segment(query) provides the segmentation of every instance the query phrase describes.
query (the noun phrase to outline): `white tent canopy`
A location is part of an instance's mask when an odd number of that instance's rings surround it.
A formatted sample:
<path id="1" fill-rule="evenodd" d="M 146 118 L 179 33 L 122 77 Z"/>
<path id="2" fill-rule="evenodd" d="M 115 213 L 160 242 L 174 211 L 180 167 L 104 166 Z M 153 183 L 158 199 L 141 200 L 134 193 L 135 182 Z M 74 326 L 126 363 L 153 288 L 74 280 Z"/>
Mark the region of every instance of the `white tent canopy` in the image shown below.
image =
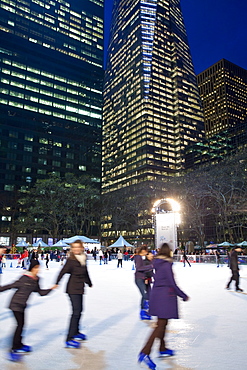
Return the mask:
<path id="1" fill-rule="evenodd" d="M 41 248 L 45 247 L 48 247 L 48 244 L 47 244 L 41 240 L 37 241 L 36 243 L 32 244 L 34 248 L 35 247 L 43 247 Z"/>
<path id="2" fill-rule="evenodd" d="M 72 243 L 77 240 L 80 240 L 85 243 L 95 243 L 100 244 L 100 242 L 96 240 L 88 238 L 89 237 L 84 236 L 80 236 L 76 235 L 76 236 L 71 237 L 63 240 L 63 242 L 68 243 L 68 244 Z"/>
<path id="3" fill-rule="evenodd" d="M 23 240 L 17 244 L 16 243 L 16 247 L 27 247 L 28 245 L 28 243 L 27 243 Z"/>
<path id="4" fill-rule="evenodd" d="M 117 240 L 116 242 L 109 246 L 111 248 L 118 247 L 118 248 L 126 246 L 127 247 L 135 247 L 129 243 L 124 239 L 122 235 L 120 235 L 120 236 Z"/>
<path id="5" fill-rule="evenodd" d="M 54 247 L 68 247 L 69 249 L 69 245 L 67 243 L 66 244 L 64 240 L 60 240 L 53 245 L 51 246 Z"/>

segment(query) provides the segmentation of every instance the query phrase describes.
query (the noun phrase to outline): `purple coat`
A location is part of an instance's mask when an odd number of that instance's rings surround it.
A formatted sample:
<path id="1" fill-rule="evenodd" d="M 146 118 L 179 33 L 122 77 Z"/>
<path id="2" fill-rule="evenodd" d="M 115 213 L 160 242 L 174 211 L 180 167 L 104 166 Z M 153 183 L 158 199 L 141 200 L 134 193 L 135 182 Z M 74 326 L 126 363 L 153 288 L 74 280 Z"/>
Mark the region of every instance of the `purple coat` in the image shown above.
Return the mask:
<path id="1" fill-rule="evenodd" d="M 145 273 L 149 271 L 152 271 L 153 267 L 153 264 L 150 264 L 146 265 L 144 260 L 141 255 L 136 255 L 134 256 L 135 270 L 135 279 L 145 279 L 146 274 Z"/>
<path id="2" fill-rule="evenodd" d="M 175 281 L 172 269 L 172 263 L 170 260 L 160 257 L 156 257 L 153 261 L 155 271 L 154 278 L 154 284 L 150 294 L 149 313 L 153 316 L 157 316 L 158 318 L 171 319 L 178 319 L 178 311 L 177 296 L 178 296 L 186 300 L 187 296 L 184 292 L 180 290 Z"/>

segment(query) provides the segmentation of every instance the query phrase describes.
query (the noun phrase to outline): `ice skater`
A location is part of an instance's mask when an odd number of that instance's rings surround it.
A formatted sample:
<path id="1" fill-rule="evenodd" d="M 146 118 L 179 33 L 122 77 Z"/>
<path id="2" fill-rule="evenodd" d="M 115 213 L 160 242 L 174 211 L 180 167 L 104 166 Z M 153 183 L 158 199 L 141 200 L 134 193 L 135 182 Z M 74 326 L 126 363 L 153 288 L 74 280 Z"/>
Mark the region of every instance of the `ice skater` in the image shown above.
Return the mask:
<path id="1" fill-rule="evenodd" d="M 100 261 L 100 266 L 102 263 L 103 255 L 103 251 L 100 249 L 98 253 Z"/>
<path id="2" fill-rule="evenodd" d="M 153 269 L 148 271 L 145 274 L 145 284 L 147 295 L 147 301 L 149 302 L 150 293 L 151 289 L 151 286 L 153 278 Z M 152 263 L 154 256 L 151 251 L 148 251 L 145 261 L 144 260 L 145 265 L 152 265 Z"/>
<path id="3" fill-rule="evenodd" d="M 240 288 L 239 287 L 239 271 L 238 252 L 242 252 L 242 249 L 239 247 L 234 247 L 230 255 L 230 268 L 232 272 L 232 275 L 226 287 L 226 289 L 230 289 L 230 285 L 233 280 L 235 280 L 235 290 L 241 292 L 244 290 Z"/>
<path id="4" fill-rule="evenodd" d="M 122 254 L 121 250 L 119 250 L 117 254 L 118 264 L 117 262 L 117 267 L 118 269 L 121 265 L 121 269 L 122 267 L 123 253 Z"/>
<path id="5" fill-rule="evenodd" d="M 52 290 L 56 288 L 55 284 L 51 289 L 41 289 L 39 283 L 39 279 L 38 275 L 39 271 L 39 262 L 36 260 L 31 260 L 28 271 L 26 271 L 24 275 L 22 275 L 20 279 L 11 284 L 0 287 L 0 293 L 9 289 L 17 289 L 13 296 L 10 303 L 9 307 L 12 311 L 16 320 L 17 326 L 13 338 L 12 346 L 11 350 L 9 354 L 9 358 L 11 361 L 18 362 L 21 358 L 21 354 L 28 353 L 32 351 L 31 347 L 23 344 L 22 339 L 22 333 L 25 322 L 25 310 L 27 305 L 27 301 L 29 297 L 32 292 L 36 292 L 43 296 L 49 294 Z"/>
<path id="6" fill-rule="evenodd" d="M 186 261 L 191 268 L 191 265 L 187 257 L 185 248 L 184 247 L 183 254 L 183 258 L 184 268 L 186 264 Z"/>
<path id="7" fill-rule="evenodd" d="M 169 319 L 178 319 L 178 311 L 177 296 L 181 297 L 185 302 L 190 298 L 177 286 L 173 275 L 172 266 L 171 251 L 168 244 L 164 243 L 161 247 L 158 253 L 154 258 L 153 263 L 155 271 L 154 278 L 154 284 L 150 296 L 150 304 L 149 311 L 150 315 L 157 316 L 157 324 L 140 353 L 137 361 L 146 365 L 149 369 L 154 370 L 156 369 L 156 364 L 151 360 L 150 355 L 153 344 L 156 338 L 160 340 L 159 349 L 159 356 L 164 357 L 173 356 L 175 351 L 168 349 L 165 343 L 165 333 L 167 324 Z"/>
<path id="8" fill-rule="evenodd" d="M 46 253 L 45 262 L 46 260 L 45 264 L 46 262 L 46 269 L 49 270 L 49 269 L 48 265 L 50 260 L 49 257 L 49 253 Z"/>
<path id="9" fill-rule="evenodd" d="M 108 264 L 108 259 L 109 255 L 107 249 L 104 253 L 104 264 Z"/>
<path id="10" fill-rule="evenodd" d="M 145 261 L 146 261 L 147 252 L 147 246 L 142 246 L 137 250 L 137 254 L 134 256 L 135 272 L 135 283 L 137 286 L 141 294 L 141 305 L 140 316 L 141 320 L 150 320 L 151 318 L 147 311 L 149 307 L 149 304 L 147 291 L 145 283 L 146 274 L 147 272 L 151 272 L 153 270 L 153 266 L 152 262 L 147 265 Z"/>
<path id="11" fill-rule="evenodd" d="M 222 266 L 221 261 L 221 256 L 219 251 L 217 249 L 215 252 L 216 257 L 217 267 L 218 268 L 221 263 L 221 267 Z"/>
<path id="12" fill-rule="evenodd" d="M 2 268 L 6 268 L 6 260 L 7 262 L 5 255 L 3 255 L 2 258 L 1 262 L 2 264 Z"/>
<path id="13" fill-rule="evenodd" d="M 86 334 L 80 333 L 79 326 L 80 320 L 83 308 L 83 301 L 84 287 L 85 283 L 92 287 L 92 283 L 88 273 L 86 262 L 87 257 L 84 251 L 83 244 L 81 240 L 77 240 L 71 244 L 71 248 L 70 255 L 66 262 L 64 266 L 57 277 L 56 284 L 59 284 L 59 282 L 65 274 L 71 274 L 67 284 L 66 292 L 69 296 L 71 302 L 72 308 L 72 313 L 68 331 L 66 341 L 66 348 L 80 348 L 80 343 L 77 341 L 86 340 Z"/>

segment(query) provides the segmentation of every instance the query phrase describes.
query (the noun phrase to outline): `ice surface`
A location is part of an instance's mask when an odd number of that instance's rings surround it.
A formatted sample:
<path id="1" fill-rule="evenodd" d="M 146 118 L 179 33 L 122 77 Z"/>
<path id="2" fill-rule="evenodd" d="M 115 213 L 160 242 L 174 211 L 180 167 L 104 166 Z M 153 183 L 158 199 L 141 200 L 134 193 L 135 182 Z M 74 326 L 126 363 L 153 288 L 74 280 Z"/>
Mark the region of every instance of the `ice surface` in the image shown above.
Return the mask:
<path id="1" fill-rule="evenodd" d="M 91 370 L 130 370 L 141 369 L 137 362 L 137 356 L 151 330 L 153 323 L 139 321 L 139 310 L 140 296 L 134 281 L 133 262 L 123 262 L 123 268 L 116 269 L 116 259 L 107 265 L 100 265 L 89 259 L 88 266 L 93 285 L 92 289 L 87 287 L 84 302 L 84 312 L 82 320 L 82 331 L 88 335 L 88 341 L 82 344 L 81 349 L 64 349 L 64 343 L 70 312 L 70 304 L 67 296 L 64 292 L 67 277 L 64 277 L 59 288 L 44 298 L 33 292 L 26 312 L 26 325 L 24 343 L 33 346 L 34 352 L 24 356 L 22 364 L 11 363 L 5 359 L 10 346 L 15 323 L 11 311 L 6 307 L 14 291 L 7 291 L 0 294 L 0 370 L 7 370 L 74 370 L 78 369 Z M 176 351 L 176 356 L 160 360 L 157 356 L 157 343 L 153 348 L 151 356 L 158 369 L 189 369 L 242 370 L 247 369 L 247 353 L 245 346 L 247 327 L 247 317 L 246 313 L 247 295 L 224 289 L 230 276 L 230 271 L 226 266 L 217 268 L 214 264 L 193 264 L 184 268 L 182 263 L 175 263 L 174 268 L 177 283 L 192 299 L 187 302 L 180 302 L 180 319 L 170 321 L 166 338 L 168 347 Z M 46 288 L 54 284 L 58 272 L 61 267 L 59 263 L 50 262 L 50 269 L 45 271 L 45 262 L 41 261 L 42 266 L 41 277 L 41 287 Z M 0 278 L 1 285 L 12 282 L 23 272 L 14 267 L 10 269 L 9 261 Z M 247 266 L 241 266 L 241 276 L 240 285 L 247 293 Z"/>

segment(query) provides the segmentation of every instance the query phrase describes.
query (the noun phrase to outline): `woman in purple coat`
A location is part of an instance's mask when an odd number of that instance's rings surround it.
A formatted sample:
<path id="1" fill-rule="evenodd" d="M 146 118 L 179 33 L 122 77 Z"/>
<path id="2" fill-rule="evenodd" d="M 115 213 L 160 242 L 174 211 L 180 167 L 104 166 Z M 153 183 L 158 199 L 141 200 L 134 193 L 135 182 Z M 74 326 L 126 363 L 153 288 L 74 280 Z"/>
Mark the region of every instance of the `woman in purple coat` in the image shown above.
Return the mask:
<path id="1" fill-rule="evenodd" d="M 166 347 L 164 338 L 167 324 L 169 319 L 178 319 L 178 311 L 177 296 L 181 297 L 186 302 L 189 298 L 176 284 L 172 269 L 172 260 L 170 256 L 171 252 L 168 244 L 164 243 L 161 247 L 159 253 L 154 259 L 153 264 L 155 270 L 154 283 L 150 296 L 149 307 L 149 313 L 153 316 L 157 316 L 157 325 L 140 353 L 138 361 L 145 364 L 150 370 L 155 370 L 156 366 L 150 358 L 149 356 L 155 339 L 157 338 L 160 340 L 159 353 L 160 357 L 173 356 L 174 352 Z"/>

